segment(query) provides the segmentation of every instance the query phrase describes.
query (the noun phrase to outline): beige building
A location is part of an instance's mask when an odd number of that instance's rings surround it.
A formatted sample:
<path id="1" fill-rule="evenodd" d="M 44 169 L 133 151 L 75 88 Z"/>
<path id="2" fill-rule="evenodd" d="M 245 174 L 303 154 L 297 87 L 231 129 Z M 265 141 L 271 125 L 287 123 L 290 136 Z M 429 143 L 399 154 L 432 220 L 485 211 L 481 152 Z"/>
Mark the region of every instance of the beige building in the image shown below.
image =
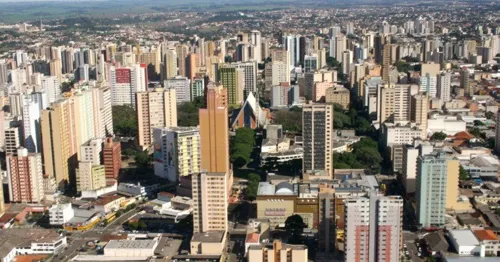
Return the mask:
<path id="1" fill-rule="evenodd" d="M 402 121 L 409 121 L 410 117 L 410 93 L 411 85 L 401 85 L 396 85 L 386 86 L 380 89 L 377 103 L 379 108 L 378 113 L 378 120 L 381 124 L 387 121 L 393 122 Z"/>
<path id="2" fill-rule="evenodd" d="M 232 183 L 232 173 L 228 172 L 223 173 L 221 172 L 215 173 L 203 172 L 192 176 L 192 192 L 194 205 L 193 214 L 193 229 L 195 233 L 201 233 L 216 231 L 222 231 L 226 232 L 228 228 L 228 220 L 227 213 L 229 194 L 228 187 L 230 190 Z"/>
<path id="3" fill-rule="evenodd" d="M 36 203 L 40 202 L 44 197 L 42 158 L 40 153 L 28 153 L 27 148 L 19 148 L 16 153 L 18 155 L 11 154 L 7 154 L 6 159 L 8 183 L 9 185 L 9 198 L 11 202 Z"/>
<path id="4" fill-rule="evenodd" d="M 276 240 L 271 244 L 251 245 L 248 250 L 248 261 L 255 262 L 308 262 L 308 248 L 304 245 L 297 245 L 283 244 L 280 240 Z"/>
<path id="5" fill-rule="evenodd" d="M 80 161 L 78 169 L 76 169 L 76 183 L 78 192 L 90 190 L 96 190 L 106 186 L 105 165 L 95 165 L 89 161 Z"/>
<path id="6" fill-rule="evenodd" d="M 334 86 L 336 84 L 332 82 L 317 82 L 314 84 L 312 98 L 311 100 L 315 102 L 321 102 L 325 101 L 326 91 L 328 89 Z"/>
<path id="7" fill-rule="evenodd" d="M 317 70 L 319 71 L 305 73 L 304 80 L 304 84 L 305 85 L 300 88 L 304 90 L 304 95 L 309 99 L 313 99 L 313 92 L 314 86 L 316 82 L 337 82 L 337 71 L 331 70 L 333 71 L 323 70 Z"/>
<path id="8" fill-rule="evenodd" d="M 154 91 L 140 92 L 136 94 L 136 100 L 138 136 L 138 144 L 144 148 L 151 146 L 153 134 L 152 132 L 153 128 L 173 127 L 177 126 L 177 116 L 176 93 L 175 89 L 155 89 Z"/>
<path id="9" fill-rule="evenodd" d="M 289 64 L 287 63 L 282 62 L 278 61 L 276 62 L 272 61 L 274 62 L 268 63 L 266 64 L 265 69 L 265 80 L 266 88 L 270 88 L 273 86 L 275 86 L 285 82 L 290 84 L 290 75 Z"/>
<path id="10" fill-rule="evenodd" d="M 303 146 L 304 150 L 303 165 L 303 172 L 318 171 L 325 171 L 329 177 L 333 175 L 332 147 L 333 127 L 333 122 L 334 114 L 332 105 L 322 104 L 308 104 L 303 106 Z"/>
<path id="11" fill-rule="evenodd" d="M 54 177 L 57 185 L 61 189 L 65 187 L 67 183 L 75 183 L 74 173 L 69 170 L 75 170 L 77 163 L 77 154 L 79 147 L 76 141 L 76 130 L 74 110 L 72 104 L 72 100 L 61 100 L 52 104 L 50 108 L 41 111 L 41 127 L 43 151 L 44 174 L 50 177 Z"/>
<path id="12" fill-rule="evenodd" d="M 201 170 L 205 170 L 207 172 L 228 173 L 229 169 L 229 148 L 228 113 L 226 105 L 227 100 L 217 88 L 207 88 L 207 107 L 205 108 L 199 109 L 199 116 L 201 160 Z"/>
<path id="13" fill-rule="evenodd" d="M 415 123 L 422 132 L 422 137 L 425 138 L 427 137 L 428 115 L 429 101 L 427 96 L 423 94 L 417 94 L 411 98 L 411 121 Z"/>
<path id="14" fill-rule="evenodd" d="M 335 103 L 341 105 L 344 109 L 348 109 L 349 108 L 350 98 L 350 92 L 347 88 L 340 86 L 334 86 L 327 89 L 325 95 L 325 102 L 328 103 Z"/>

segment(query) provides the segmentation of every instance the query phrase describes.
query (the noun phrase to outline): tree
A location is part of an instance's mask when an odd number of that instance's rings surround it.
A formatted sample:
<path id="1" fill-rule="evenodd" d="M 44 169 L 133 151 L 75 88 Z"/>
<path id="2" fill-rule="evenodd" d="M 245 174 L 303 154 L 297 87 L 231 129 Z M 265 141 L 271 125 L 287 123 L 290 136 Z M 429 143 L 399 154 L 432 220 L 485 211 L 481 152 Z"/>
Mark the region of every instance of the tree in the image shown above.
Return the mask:
<path id="1" fill-rule="evenodd" d="M 141 221 L 138 222 L 138 229 L 142 230 L 146 230 L 147 228 L 147 226 L 145 222 L 141 220 Z"/>
<path id="2" fill-rule="evenodd" d="M 137 118 L 135 109 L 130 106 L 124 105 L 119 106 L 112 106 L 112 112 L 113 126 L 115 134 L 120 136 L 135 137 L 137 134 Z"/>
<path id="3" fill-rule="evenodd" d="M 474 120 L 474 126 L 484 126 L 485 125 L 482 121 L 478 120 Z"/>
<path id="4" fill-rule="evenodd" d="M 134 221 L 129 221 L 127 225 L 128 225 L 128 227 L 132 230 L 137 230 L 138 228 L 139 223 Z"/>
<path id="5" fill-rule="evenodd" d="M 459 180 L 468 180 L 470 176 L 469 177 L 469 173 L 461 166 L 463 165 L 460 165 L 459 170 Z"/>
<path id="6" fill-rule="evenodd" d="M 289 243 L 292 244 L 298 244 L 302 243 L 302 240 L 301 235 L 303 231 L 304 228 L 307 228 L 307 225 L 303 222 L 303 218 L 299 215 L 292 215 L 287 218 L 285 222 L 285 229 L 287 233 L 289 236 Z"/>
<path id="7" fill-rule="evenodd" d="M 255 143 L 255 131 L 249 128 L 240 128 L 236 132 L 236 134 L 233 138 L 231 142 L 231 155 L 230 159 L 233 164 L 237 167 L 241 167 L 247 164 L 251 161 L 251 156 Z"/>
<path id="8" fill-rule="evenodd" d="M 297 133 L 301 133 L 302 131 L 302 111 L 300 108 L 294 107 L 289 110 L 281 110 L 273 112 L 273 116 L 274 124 L 281 124 L 284 130 L 288 132 Z"/>
<path id="9" fill-rule="evenodd" d="M 488 111 L 488 112 L 485 113 L 485 117 L 488 119 L 494 119 L 495 115 L 493 112 Z"/>
<path id="10" fill-rule="evenodd" d="M 135 157 L 134 156 L 134 160 L 137 166 L 142 167 L 148 167 L 151 159 L 150 160 L 150 155 L 148 155 L 148 153 L 144 151 L 140 151 L 142 152 L 137 153 Z"/>
<path id="11" fill-rule="evenodd" d="M 442 141 L 446 139 L 447 138 L 447 134 L 446 134 L 442 132 L 438 132 L 434 133 L 431 137 L 431 140 L 434 141 Z"/>
<path id="12" fill-rule="evenodd" d="M 248 176 L 248 182 L 247 187 L 245 191 L 246 195 L 246 198 L 251 201 L 255 200 L 257 195 L 258 188 L 260 181 L 261 177 L 257 174 L 253 173 L 250 173 Z"/>
<path id="13" fill-rule="evenodd" d="M 332 68 L 338 68 L 340 66 L 340 62 L 335 59 L 334 57 L 328 56 L 326 60 L 327 65 Z"/>
<path id="14" fill-rule="evenodd" d="M 122 215 L 122 211 L 118 210 L 115 214 L 116 218 L 120 217 Z"/>

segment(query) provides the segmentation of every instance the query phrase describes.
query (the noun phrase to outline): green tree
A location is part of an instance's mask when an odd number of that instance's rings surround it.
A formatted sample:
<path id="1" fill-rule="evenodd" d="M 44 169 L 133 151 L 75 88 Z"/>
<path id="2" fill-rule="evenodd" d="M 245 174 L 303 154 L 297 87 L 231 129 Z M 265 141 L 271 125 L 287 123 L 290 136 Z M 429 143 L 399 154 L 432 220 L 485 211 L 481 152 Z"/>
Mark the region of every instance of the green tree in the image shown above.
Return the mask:
<path id="1" fill-rule="evenodd" d="M 469 177 L 470 177 L 468 172 L 461 166 L 463 165 L 460 165 L 459 170 L 459 180 L 464 180 L 464 181 L 469 179 Z"/>
<path id="2" fill-rule="evenodd" d="M 304 228 L 307 228 L 307 226 L 303 221 L 302 217 L 299 215 L 292 215 L 287 218 L 285 222 L 285 229 L 289 237 L 289 243 L 292 244 L 298 244 L 302 243 L 302 239 L 301 235 L 303 231 Z"/>
<path id="3" fill-rule="evenodd" d="M 478 120 L 474 120 L 474 126 L 485 126 L 485 125 L 482 121 Z"/>
<path id="4" fill-rule="evenodd" d="M 493 120 L 495 116 L 496 115 L 492 112 L 489 111 L 485 113 L 485 117 L 488 119 L 492 119 Z"/>
<path id="5" fill-rule="evenodd" d="M 124 105 L 119 106 L 112 106 L 112 114 L 113 126 L 115 134 L 120 136 L 135 137 L 137 134 L 137 118 L 135 109 L 130 106 Z"/>
<path id="6" fill-rule="evenodd" d="M 335 59 L 334 57 L 328 56 L 326 60 L 327 65 L 332 68 L 336 68 L 340 67 L 340 62 Z"/>
<path id="7" fill-rule="evenodd" d="M 434 133 L 431 137 L 431 140 L 434 141 L 442 141 L 446 139 L 447 138 L 447 134 L 446 134 L 442 132 L 438 132 Z"/>
<path id="8" fill-rule="evenodd" d="M 143 230 L 147 230 L 147 225 L 144 221 L 140 220 L 138 223 L 138 229 Z"/>
<path id="9" fill-rule="evenodd" d="M 284 130 L 288 131 L 286 132 L 298 133 L 302 132 L 302 111 L 300 108 L 294 107 L 289 110 L 280 110 L 273 112 L 273 116 L 274 124 L 281 124 Z"/>
<path id="10" fill-rule="evenodd" d="M 137 166 L 142 167 L 148 167 L 150 163 L 151 159 L 151 157 L 147 152 L 143 151 L 140 152 L 135 155 L 134 160 Z"/>
<path id="11" fill-rule="evenodd" d="M 127 225 L 128 225 L 128 227 L 132 230 L 137 230 L 138 228 L 139 223 L 134 221 L 129 221 Z"/>
<path id="12" fill-rule="evenodd" d="M 248 182 L 247 187 L 245 191 L 246 195 L 246 198 L 251 201 L 255 200 L 257 196 L 258 188 L 261 178 L 258 174 L 252 173 L 251 172 L 248 176 Z"/>
<path id="13" fill-rule="evenodd" d="M 120 217 L 122 215 L 122 211 L 118 210 L 115 215 L 116 215 L 116 218 Z"/>

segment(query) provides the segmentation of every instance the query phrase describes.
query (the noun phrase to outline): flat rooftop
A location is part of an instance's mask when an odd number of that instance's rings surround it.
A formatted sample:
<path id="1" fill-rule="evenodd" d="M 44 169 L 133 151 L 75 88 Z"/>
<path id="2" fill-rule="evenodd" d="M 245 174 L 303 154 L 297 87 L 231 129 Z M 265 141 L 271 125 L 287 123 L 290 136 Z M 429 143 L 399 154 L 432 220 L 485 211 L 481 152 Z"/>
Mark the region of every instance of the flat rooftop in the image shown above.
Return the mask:
<path id="1" fill-rule="evenodd" d="M 0 231 L 0 257 L 5 257 L 13 248 L 20 247 L 31 246 L 32 243 L 51 243 L 57 241 L 62 238 L 55 230 L 32 228 L 27 229 L 6 229 Z"/>
<path id="2" fill-rule="evenodd" d="M 199 242 L 214 243 L 218 243 L 222 242 L 225 232 L 223 231 L 211 231 L 213 232 L 199 233 L 193 233 L 193 236 L 191 241 Z"/>
<path id="3" fill-rule="evenodd" d="M 122 249 L 150 249 L 155 248 L 158 242 L 157 240 L 113 240 L 109 241 L 105 248 Z"/>

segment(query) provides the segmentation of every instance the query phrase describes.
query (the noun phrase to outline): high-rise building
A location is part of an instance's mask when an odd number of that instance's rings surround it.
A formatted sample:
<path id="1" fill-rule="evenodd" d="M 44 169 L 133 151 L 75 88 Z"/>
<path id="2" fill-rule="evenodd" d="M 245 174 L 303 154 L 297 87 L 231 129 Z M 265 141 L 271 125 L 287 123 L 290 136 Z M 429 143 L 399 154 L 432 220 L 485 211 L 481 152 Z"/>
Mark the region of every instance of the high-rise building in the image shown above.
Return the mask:
<path id="1" fill-rule="evenodd" d="M 409 85 L 397 84 L 399 85 L 393 85 L 382 87 L 379 84 L 377 100 L 378 98 L 377 104 L 379 108 L 378 113 L 378 120 L 381 124 L 387 121 L 393 122 L 402 121 L 408 121 L 410 118 L 410 100 L 411 102 L 410 92 L 411 86 Z"/>
<path id="2" fill-rule="evenodd" d="M 232 179 L 232 173 L 228 172 L 204 172 L 192 175 L 192 193 L 194 206 L 193 207 L 193 229 L 194 233 L 207 233 L 217 231 L 227 232 L 228 228 L 228 214 L 227 216 L 229 193 L 227 189 L 231 187 Z"/>
<path id="3" fill-rule="evenodd" d="M 169 89 L 155 89 L 154 91 L 142 92 L 136 93 L 136 109 L 137 117 L 138 139 L 138 144 L 143 147 L 149 147 L 152 143 L 153 133 L 153 129 L 157 127 L 159 128 L 164 127 L 173 127 L 177 126 L 177 112 L 176 89 L 171 88 Z"/>
<path id="4" fill-rule="evenodd" d="M 121 146 L 120 142 L 113 142 L 113 137 L 107 137 L 103 149 L 103 163 L 105 167 L 105 175 L 107 180 L 113 180 L 118 178 L 119 171 L 122 165 L 121 158 Z"/>
<path id="5" fill-rule="evenodd" d="M 342 52 L 341 60 L 342 66 L 342 72 L 347 75 L 351 74 L 350 73 L 351 68 L 351 64 L 353 59 L 352 51 L 348 50 L 346 50 Z"/>
<path id="6" fill-rule="evenodd" d="M 285 107 L 289 105 L 290 101 L 290 93 L 292 88 L 291 86 L 287 84 L 288 85 L 278 85 L 272 86 L 271 93 L 271 107 Z"/>
<path id="7" fill-rule="evenodd" d="M 415 193 L 416 189 L 417 164 L 418 157 L 432 153 L 434 147 L 429 143 L 421 142 L 417 147 L 417 141 L 415 141 L 414 145 L 407 144 L 403 146 L 403 151 L 402 174 L 402 181 L 405 188 L 407 194 L 411 194 Z"/>
<path id="8" fill-rule="evenodd" d="M 67 183 L 75 183 L 74 173 L 70 170 L 75 170 L 77 163 L 77 153 L 79 148 L 76 137 L 76 119 L 72 100 L 67 99 L 58 101 L 52 104 L 50 108 L 42 110 L 41 117 L 42 143 L 43 152 L 44 174 L 50 177 L 54 177 L 59 188 L 63 189 Z"/>
<path id="9" fill-rule="evenodd" d="M 304 72 L 313 72 L 317 70 L 318 68 L 318 57 L 316 56 L 312 56 L 306 55 L 304 58 Z"/>
<path id="10" fill-rule="evenodd" d="M 290 83 L 290 78 L 289 65 L 283 62 L 276 62 L 272 61 L 274 62 L 268 63 L 265 66 L 265 80 L 266 88 L 270 88 L 274 86 L 278 85 L 282 83 Z M 308 60 L 306 57 L 305 63 L 308 64 Z"/>
<path id="11" fill-rule="evenodd" d="M 8 154 L 16 154 L 18 148 L 20 147 L 21 143 L 20 135 L 20 131 L 19 127 L 9 127 L 4 130 L 4 139 L 5 153 Z"/>
<path id="12" fill-rule="evenodd" d="M 41 141 L 40 118 L 40 105 L 29 97 L 24 97 L 23 102 L 22 115 L 23 123 L 22 127 L 23 131 L 23 143 L 25 148 L 30 152 L 34 152 L 41 153 Z"/>
<path id="13" fill-rule="evenodd" d="M 252 30 L 250 33 L 250 37 L 251 43 L 254 47 L 254 51 L 251 55 L 252 59 L 258 63 L 259 63 L 262 61 L 262 57 L 261 52 L 262 54 L 261 38 L 261 34 L 260 32 L 256 30 Z"/>
<path id="14" fill-rule="evenodd" d="M 244 100 L 243 94 L 244 88 L 244 73 L 243 69 L 239 69 L 234 66 L 229 65 L 225 64 L 219 70 L 219 76 L 218 78 L 223 87 L 227 90 L 227 97 L 229 105 L 240 105 Z"/>
<path id="15" fill-rule="evenodd" d="M 166 178 L 170 181 L 179 181 L 180 177 L 184 177 L 195 174 L 200 173 L 200 136 L 198 127 L 172 127 L 168 128 L 155 128 L 153 132 L 154 134 L 154 158 L 154 169 L 155 175 Z"/>
<path id="16" fill-rule="evenodd" d="M 334 114 L 332 105 L 322 104 L 308 104 L 303 107 L 303 146 L 304 150 L 303 167 L 304 172 L 315 171 L 325 171 L 329 176 L 333 176 L 332 140 L 333 134 L 333 122 Z"/>
<path id="17" fill-rule="evenodd" d="M 228 122 L 228 116 L 227 107 L 223 104 L 225 103 L 224 98 L 215 86 L 209 86 L 207 89 L 207 99 L 206 108 L 199 109 L 199 120 L 201 148 L 201 170 L 212 173 L 228 173 L 230 168 L 229 163 L 229 145 Z"/>
<path id="18" fill-rule="evenodd" d="M 168 79 L 164 82 L 164 85 L 165 89 L 174 89 L 175 91 L 176 99 L 176 103 L 180 103 L 187 102 L 191 101 L 191 80 L 186 77 L 178 76 L 176 76 L 176 77 Z"/>
<path id="19" fill-rule="evenodd" d="M 325 102 L 328 103 L 335 103 L 342 106 L 345 110 L 349 108 L 350 98 L 350 91 L 346 88 L 342 86 L 334 86 L 327 89 L 326 88 L 325 95 Z"/>
<path id="20" fill-rule="evenodd" d="M 200 97 L 204 96 L 205 86 L 205 79 L 201 77 L 197 77 L 192 80 L 191 94 L 191 101 L 193 101 L 196 97 Z"/>
<path id="21" fill-rule="evenodd" d="M 384 41 L 384 37 L 381 34 L 377 33 L 374 38 L 374 54 L 375 62 L 378 64 L 382 64 L 383 50 Z"/>
<path id="22" fill-rule="evenodd" d="M 176 46 L 177 62 L 177 66 L 178 64 L 179 71 L 178 75 L 187 77 L 186 70 L 186 59 L 188 52 L 188 48 L 186 45 L 182 44 Z"/>
<path id="23" fill-rule="evenodd" d="M 84 161 L 89 162 L 93 165 L 99 165 L 101 164 L 102 144 L 103 142 L 101 138 L 94 138 L 87 141 L 83 144 L 80 147 L 80 152 L 79 157 L 80 161 Z"/>
<path id="24" fill-rule="evenodd" d="M 257 90 L 257 65 L 255 61 L 248 61 L 250 62 L 245 62 L 233 63 L 230 65 L 234 66 L 239 69 L 242 69 L 244 74 L 244 87 L 243 87 L 245 99 L 247 97 L 250 92 L 255 93 Z"/>
<path id="25" fill-rule="evenodd" d="M 371 261 L 400 261 L 400 253 L 402 248 L 403 234 L 402 227 L 403 223 L 402 219 L 403 215 L 403 199 L 399 196 L 378 196 L 373 192 L 369 197 L 351 198 L 344 200 L 345 206 L 345 227 L 344 231 L 345 237 L 345 261 L 362 261 L 366 262 Z"/>
<path id="26" fill-rule="evenodd" d="M 92 99 L 94 114 L 94 119 L 95 137 L 103 137 L 110 136 L 114 135 L 112 115 L 111 96 L 111 89 L 108 85 L 105 85 L 93 88 L 92 89 Z"/>
<path id="27" fill-rule="evenodd" d="M 198 66 L 198 62 L 200 58 L 199 54 L 192 53 L 188 53 L 185 59 L 185 68 L 186 66 L 185 73 L 186 77 L 191 80 L 196 76 L 196 74 Z"/>
<path id="28" fill-rule="evenodd" d="M 391 57 L 391 44 L 386 44 L 383 46 L 382 63 L 382 79 L 385 83 L 389 83 L 390 81 L 390 77 Z"/>
<path id="29" fill-rule="evenodd" d="M 428 98 L 425 94 L 420 93 L 411 97 L 411 121 L 414 122 L 419 129 L 422 130 L 422 137 L 425 138 L 427 137 L 428 107 L 429 109 Z"/>
<path id="30" fill-rule="evenodd" d="M 466 96 L 470 97 L 474 95 L 474 90 L 473 86 L 471 86 L 470 82 L 469 71 L 465 68 L 460 71 L 460 89 L 461 87 L 464 91 L 465 95 Z"/>
<path id="31" fill-rule="evenodd" d="M 16 153 L 16 155 L 8 153 L 6 157 L 7 173 L 9 188 L 9 197 L 11 202 L 36 203 L 42 201 L 44 197 L 43 182 L 43 177 L 42 156 L 38 153 L 28 153 L 28 150 L 24 148 L 19 148 Z"/>
<path id="32" fill-rule="evenodd" d="M 110 68 L 112 99 L 112 105 L 127 105 L 135 107 L 135 93 L 140 92 L 146 91 L 147 87 L 147 68 L 145 64 L 137 64 L 132 67 L 118 68 L 112 67 Z"/>
<path id="33" fill-rule="evenodd" d="M 164 55 L 162 64 L 161 79 L 164 80 L 177 76 L 177 55 L 175 51 L 175 50 L 168 49 Z"/>
<path id="34" fill-rule="evenodd" d="M 420 77 L 418 81 L 420 86 L 419 91 L 422 92 L 426 92 L 427 96 L 428 96 L 432 98 L 436 97 L 437 93 L 437 76 L 435 75 L 431 75 L 430 73 L 426 73 L 426 74 Z"/>
<path id="35" fill-rule="evenodd" d="M 105 166 L 100 164 L 96 165 L 89 161 L 80 161 L 76 170 L 76 182 L 77 192 L 80 192 L 90 190 L 96 190 L 105 187 L 106 185 Z"/>
<path id="36" fill-rule="evenodd" d="M 457 202 L 457 198 L 459 197 L 458 188 L 459 168 L 460 164 L 459 160 L 450 156 L 447 156 L 445 152 L 441 151 L 434 154 L 430 154 L 419 157 L 417 166 L 418 174 L 416 180 L 416 190 L 417 216 L 418 224 L 425 228 L 434 227 L 440 227 L 445 225 L 445 209 L 455 209 Z"/>
<path id="37" fill-rule="evenodd" d="M 50 72 L 50 76 L 56 77 L 57 80 L 60 81 L 62 80 L 62 69 L 61 60 L 59 59 L 54 59 L 49 62 Z"/>
<path id="38" fill-rule="evenodd" d="M 443 72 L 437 76 L 437 96 L 443 103 L 448 102 L 451 100 L 451 73 L 449 72 Z"/>

